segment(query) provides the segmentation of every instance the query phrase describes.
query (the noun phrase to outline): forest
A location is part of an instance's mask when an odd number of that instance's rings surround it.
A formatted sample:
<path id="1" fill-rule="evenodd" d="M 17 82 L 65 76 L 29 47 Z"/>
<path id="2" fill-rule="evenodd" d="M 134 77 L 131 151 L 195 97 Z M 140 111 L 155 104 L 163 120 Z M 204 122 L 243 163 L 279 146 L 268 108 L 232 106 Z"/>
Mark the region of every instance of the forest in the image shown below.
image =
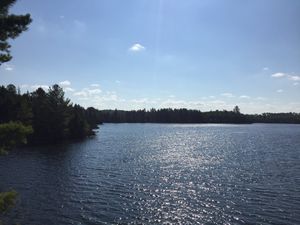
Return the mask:
<path id="1" fill-rule="evenodd" d="M 166 109 L 134 110 L 130 111 L 118 110 L 105 110 L 99 111 L 99 116 L 102 122 L 107 123 L 227 123 L 238 124 L 261 123 L 291 123 L 300 124 L 300 113 L 274 113 L 252 114 L 242 114 L 238 106 L 235 106 L 232 111 L 224 110 L 220 111 L 220 110 L 204 112 L 197 110 L 186 109 L 184 108 L 180 109 L 164 108 Z"/>
<path id="2" fill-rule="evenodd" d="M 72 104 L 69 99 L 65 98 L 63 89 L 57 85 L 52 85 L 47 92 L 40 88 L 30 93 L 21 94 L 14 85 L 11 84 L 6 87 L 0 85 L 0 122 L 3 126 L 0 130 L 0 139 L 1 143 L 5 143 L 8 140 L 16 140 L 16 138 L 11 138 L 11 134 L 16 134 L 17 130 L 25 132 L 29 143 L 32 144 L 44 144 L 60 142 L 66 140 L 83 138 L 94 134 L 93 130 L 100 122 L 99 111 L 91 107 L 86 109 L 76 104 Z M 3 148 L 9 148 L 11 144 L 7 143 Z M 9 128 L 11 130 L 10 135 L 6 132 Z"/>

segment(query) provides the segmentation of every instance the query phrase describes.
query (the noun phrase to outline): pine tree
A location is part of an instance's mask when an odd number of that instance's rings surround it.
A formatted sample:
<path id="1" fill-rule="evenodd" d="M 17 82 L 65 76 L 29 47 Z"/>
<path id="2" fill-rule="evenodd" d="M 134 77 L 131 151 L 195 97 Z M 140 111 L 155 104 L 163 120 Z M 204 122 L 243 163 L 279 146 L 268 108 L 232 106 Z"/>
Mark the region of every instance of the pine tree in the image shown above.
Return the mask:
<path id="1" fill-rule="evenodd" d="M 9 14 L 9 10 L 13 5 L 16 1 L 17 0 L 1 0 L 0 3 L 0 65 L 5 62 L 11 61 L 12 57 L 10 54 L 10 45 L 8 42 L 9 39 L 14 39 L 19 36 L 22 32 L 27 30 L 29 25 L 31 21 L 30 14 L 23 15 L 19 15 Z"/>

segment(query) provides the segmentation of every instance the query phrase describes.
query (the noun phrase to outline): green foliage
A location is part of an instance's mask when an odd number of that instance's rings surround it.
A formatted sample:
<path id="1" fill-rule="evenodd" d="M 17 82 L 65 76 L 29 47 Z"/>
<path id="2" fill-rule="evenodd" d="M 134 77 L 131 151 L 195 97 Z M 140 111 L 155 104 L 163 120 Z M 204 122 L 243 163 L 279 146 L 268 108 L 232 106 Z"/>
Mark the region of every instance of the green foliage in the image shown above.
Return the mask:
<path id="1" fill-rule="evenodd" d="M 19 15 L 9 14 L 9 10 L 16 1 L 17 0 L 1 0 L 0 3 L 0 65 L 5 62 L 10 61 L 12 57 L 10 54 L 10 47 L 11 47 L 8 42 L 8 39 L 14 39 L 19 36 L 22 32 L 27 30 L 28 29 L 28 25 L 31 23 L 31 19 L 29 14 L 23 15 Z"/>
<path id="2" fill-rule="evenodd" d="M 1 192 L 0 195 L 0 216 L 4 214 L 15 205 L 15 203 L 18 193 L 14 191 L 10 191 L 8 192 Z M 0 221 L 0 225 L 2 225 L 1 219 Z"/>
<path id="3" fill-rule="evenodd" d="M 10 191 L 8 192 L 4 192 L 0 193 L 0 214 L 2 214 L 6 212 L 12 207 L 14 206 L 16 198 L 17 198 L 18 193 L 14 191 Z"/>
<path id="4" fill-rule="evenodd" d="M 69 110 L 70 100 L 64 98 L 64 92 L 62 88 L 61 88 L 57 85 L 53 85 L 49 90 L 47 94 L 47 98 L 48 108 L 50 114 L 48 118 L 48 130 L 50 131 L 50 135 L 52 139 L 51 142 L 60 141 L 67 138 L 68 134 L 68 126 L 70 119 L 70 115 Z"/>
<path id="5" fill-rule="evenodd" d="M 8 122 L 10 123 L 6 123 L 0 124 L 0 154 L 2 151 L 2 154 L 14 147 L 21 144 L 26 144 L 27 142 L 27 136 L 33 132 L 32 127 L 30 126 L 26 126 L 19 122 Z"/>
<path id="6" fill-rule="evenodd" d="M 89 108 L 86 110 L 82 107 L 78 105 L 73 106 L 70 102 L 70 100 L 65 98 L 63 89 L 57 85 L 50 87 L 47 92 L 40 88 L 31 93 L 23 94 L 23 95 L 19 93 L 14 85 L 9 85 L 6 87 L 0 85 L 0 123 L 6 123 L 10 121 L 17 121 L 21 122 L 25 125 L 30 125 L 33 127 L 34 133 L 29 136 L 29 142 L 36 144 L 60 142 L 64 140 L 78 138 L 83 138 L 93 134 L 92 128 L 96 128 L 100 121 L 100 112 L 93 108 Z"/>
<path id="7" fill-rule="evenodd" d="M 0 86 L 0 123 L 2 123 L 12 121 L 19 121 L 27 125 L 31 124 L 32 116 L 32 110 L 30 105 L 29 96 L 27 95 L 21 95 L 17 94 L 16 87 L 13 85 L 9 85 L 5 88 L 4 86 Z"/>
<path id="8" fill-rule="evenodd" d="M 73 138 L 84 138 L 90 131 L 90 127 L 85 117 L 85 109 L 80 106 L 75 104 L 74 107 L 71 108 L 72 112 L 72 116 L 70 121 L 69 126 L 70 137 Z"/>
<path id="9" fill-rule="evenodd" d="M 252 115 L 242 114 L 238 106 L 237 106 L 231 111 L 224 110 L 220 111 L 220 110 L 206 112 L 202 112 L 199 110 L 192 110 L 183 108 L 181 109 L 174 109 L 168 108 L 164 109 L 136 110 L 129 111 L 119 110 L 105 110 L 101 111 L 98 114 L 102 120 L 102 122 L 115 123 L 233 123 L 237 124 L 242 123 L 300 123 L 300 113 L 264 113 L 260 115 Z"/>

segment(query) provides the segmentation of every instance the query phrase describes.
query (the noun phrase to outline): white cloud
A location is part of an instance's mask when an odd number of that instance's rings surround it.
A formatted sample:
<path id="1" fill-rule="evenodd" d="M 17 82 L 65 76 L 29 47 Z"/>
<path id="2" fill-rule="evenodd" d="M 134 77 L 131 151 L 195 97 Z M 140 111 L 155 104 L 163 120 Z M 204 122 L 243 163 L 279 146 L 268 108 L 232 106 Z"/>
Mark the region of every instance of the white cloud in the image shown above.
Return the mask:
<path id="1" fill-rule="evenodd" d="M 294 81 L 293 85 L 298 85 L 298 82 L 296 81 L 300 81 L 300 76 L 287 74 L 288 73 L 274 73 L 276 74 L 272 74 L 271 77 L 276 78 L 286 78 L 291 81 Z"/>
<path id="2" fill-rule="evenodd" d="M 100 89 L 87 89 L 87 91 L 90 95 L 99 94 L 102 92 Z"/>
<path id="3" fill-rule="evenodd" d="M 115 102 L 119 102 L 123 101 L 123 99 L 119 99 L 116 93 L 114 92 L 106 92 L 105 94 L 101 95 L 90 95 L 89 98 L 90 101 L 96 104 L 98 104 L 102 102 L 109 102 L 107 103 Z"/>
<path id="4" fill-rule="evenodd" d="M 102 93 L 102 90 L 98 88 L 95 89 L 85 88 L 80 91 L 74 93 L 73 95 L 76 96 L 84 97 L 85 98 L 94 96 L 99 94 Z"/>
<path id="5" fill-rule="evenodd" d="M 223 93 L 220 95 L 226 97 L 231 98 L 235 96 L 231 93 Z"/>
<path id="6" fill-rule="evenodd" d="M 14 66 L 10 64 L 6 64 L 8 63 L 4 64 L 3 65 L 4 70 L 9 71 L 13 71 L 14 70 Z"/>
<path id="7" fill-rule="evenodd" d="M 282 89 L 278 89 L 276 92 L 278 93 L 282 93 L 284 91 Z"/>
<path id="8" fill-rule="evenodd" d="M 63 89 L 66 91 L 64 92 L 74 92 L 75 90 L 73 88 L 67 87 Z"/>
<path id="9" fill-rule="evenodd" d="M 100 87 L 100 85 L 98 84 L 92 84 L 89 86 L 94 87 Z"/>
<path id="10" fill-rule="evenodd" d="M 286 77 L 287 75 L 287 74 L 279 72 L 277 73 L 275 73 L 271 75 L 271 77 L 276 78 Z"/>
<path id="11" fill-rule="evenodd" d="M 115 94 L 107 94 L 109 95 L 102 96 L 100 100 L 103 101 L 109 101 L 107 102 L 114 101 L 118 101 L 119 100 L 117 95 Z"/>
<path id="12" fill-rule="evenodd" d="M 238 98 L 245 99 L 250 99 L 250 96 L 244 95 L 242 95 Z"/>
<path id="13" fill-rule="evenodd" d="M 147 98 L 144 98 L 140 99 L 132 99 L 131 101 L 134 103 L 147 103 L 148 101 L 148 99 Z"/>
<path id="14" fill-rule="evenodd" d="M 116 80 L 115 83 L 120 84 L 121 82 L 122 81 Z"/>
<path id="15" fill-rule="evenodd" d="M 67 80 L 61 82 L 59 82 L 59 85 L 62 87 L 67 87 L 71 85 L 71 82 Z"/>
<path id="16" fill-rule="evenodd" d="M 286 77 L 289 79 L 287 80 L 296 81 L 300 81 L 300 76 L 292 75 L 285 73 L 278 72 L 280 73 L 275 73 L 271 75 L 271 77 L 276 78 L 281 78 Z"/>
<path id="17" fill-rule="evenodd" d="M 299 82 L 296 82 L 292 84 L 295 86 L 299 85 Z"/>
<path id="18" fill-rule="evenodd" d="M 27 84 L 23 84 L 19 86 L 22 88 L 24 88 L 24 89 L 29 87 L 29 85 Z"/>
<path id="19" fill-rule="evenodd" d="M 84 91 L 78 91 L 80 92 L 76 92 L 72 95 L 82 97 L 87 97 L 88 95 L 88 93 Z"/>
<path id="20" fill-rule="evenodd" d="M 264 71 L 268 71 L 270 69 L 268 67 L 264 67 L 263 69 Z"/>
<path id="21" fill-rule="evenodd" d="M 177 100 L 173 99 L 175 100 L 167 99 L 169 100 L 166 100 L 162 102 L 161 103 L 160 107 L 163 108 L 181 108 L 188 107 L 188 102 L 183 100 Z"/>
<path id="22" fill-rule="evenodd" d="M 137 43 L 133 45 L 129 48 L 129 51 L 133 52 L 137 52 L 144 51 L 146 48 L 140 44 L 138 43 Z"/>
<path id="23" fill-rule="evenodd" d="M 257 97 L 256 100 L 260 101 L 264 101 L 268 99 L 264 97 Z"/>
<path id="24" fill-rule="evenodd" d="M 288 78 L 289 80 L 296 81 L 300 81 L 300 76 L 289 75 Z"/>

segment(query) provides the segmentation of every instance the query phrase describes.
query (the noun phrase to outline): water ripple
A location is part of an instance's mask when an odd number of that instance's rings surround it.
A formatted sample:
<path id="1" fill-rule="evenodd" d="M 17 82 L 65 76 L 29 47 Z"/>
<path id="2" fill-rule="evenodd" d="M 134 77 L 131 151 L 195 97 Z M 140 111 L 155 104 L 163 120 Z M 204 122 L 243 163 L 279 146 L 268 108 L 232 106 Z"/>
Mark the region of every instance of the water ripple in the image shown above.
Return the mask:
<path id="1" fill-rule="evenodd" d="M 5 217 L 6 223 L 37 224 L 170 224 L 300 224 L 300 125 L 196 125 L 120 124 L 120 125 L 102 125 L 96 137 L 82 142 L 54 146 L 31 148 L 13 152 L 8 156 L 0 159 L 0 191 L 13 187 L 21 194 L 16 208 Z"/>

